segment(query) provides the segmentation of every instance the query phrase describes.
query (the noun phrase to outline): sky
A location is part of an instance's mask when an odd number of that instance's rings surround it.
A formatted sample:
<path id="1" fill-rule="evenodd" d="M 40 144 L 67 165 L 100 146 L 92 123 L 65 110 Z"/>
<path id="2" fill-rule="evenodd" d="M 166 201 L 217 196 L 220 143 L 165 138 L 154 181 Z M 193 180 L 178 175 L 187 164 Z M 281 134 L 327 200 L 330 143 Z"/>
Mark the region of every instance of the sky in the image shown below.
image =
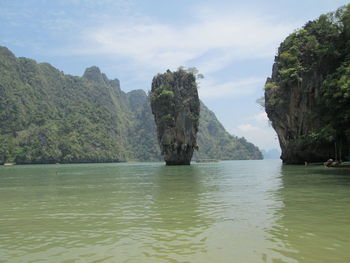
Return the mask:
<path id="1" fill-rule="evenodd" d="M 200 1 L 196 0 L 27 0 L 0 0 L 0 45 L 8 47 L 17 57 L 28 57 L 40 62 L 47 62 L 68 74 L 81 76 L 86 68 L 96 64 L 110 79 L 118 78 L 124 91 L 136 89 L 150 90 L 152 77 L 169 69 L 174 71 L 180 66 L 197 68 L 206 78 L 200 80 L 199 97 L 216 115 L 227 131 L 234 135 L 245 138 L 263 150 L 279 149 L 277 137 L 267 118 L 263 108 L 256 103 L 257 99 L 262 97 L 266 78 L 270 76 L 273 62 L 279 45 L 290 33 L 304 25 L 307 21 L 315 19 L 320 15 L 334 10 L 350 1 L 334 0 L 267 0 L 263 1 L 253 0 L 238 1 L 230 0 Z"/>

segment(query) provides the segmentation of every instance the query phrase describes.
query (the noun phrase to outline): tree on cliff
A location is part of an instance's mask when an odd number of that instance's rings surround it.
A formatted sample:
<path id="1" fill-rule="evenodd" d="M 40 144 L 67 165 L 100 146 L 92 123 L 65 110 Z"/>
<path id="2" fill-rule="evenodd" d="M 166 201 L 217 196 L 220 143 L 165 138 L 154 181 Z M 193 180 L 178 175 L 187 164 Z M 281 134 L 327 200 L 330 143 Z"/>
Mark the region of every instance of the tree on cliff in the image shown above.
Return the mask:
<path id="1" fill-rule="evenodd" d="M 266 82 L 265 93 L 266 111 L 278 135 L 282 150 L 282 160 L 287 163 L 302 163 L 306 161 L 322 161 L 335 155 L 349 156 L 350 136 L 350 11 L 350 4 L 332 13 L 322 15 L 314 21 L 310 21 L 301 29 L 296 31 L 286 38 L 280 46 L 274 63 L 272 75 Z M 337 154 L 334 153 L 334 143 L 344 146 L 337 150 Z"/>
<path id="2" fill-rule="evenodd" d="M 186 71 L 180 68 L 177 72 L 172 72 L 169 70 L 163 74 L 159 74 L 153 78 L 151 92 L 150 94 L 152 111 L 154 115 L 157 128 L 158 140 L 161 150 L 167 165 L 190 164 L 194 149 L 198 147 L 196 142 L 199 122 L 200 104 L 199 100 L 195 75 L 191 72 Z"/>
<path id="3" fill-rule="evenodd" d="M 6 48 L 0 46 L 0 165 L 4 162 L 29 163 L 56 163 L 128 161 L 157 161 L 162 159 L 157 141 L 156 129 L 150 105 L 150 100 L 145 91 L 141 90 L 136 90 L 126 93 L 121 90 L 118 79 L 111 80 L 95 66 L 86 69 L 82 78 L 68 75 L 46 63 L 37 63 L 32 59 L 18 58 Z M 258 148 L 252 149 L 250 143 L 243 142 L 238 137 L 230 136 L 211 111 L 201 104 L 202 112 L 199 129 L 199 140 L 206 143 L 197 153 L 198 158 L 209 159 L 213 158 L 228 159 L 256 159 L 261 157 Z M 212 134 L 208 131 L 215 127 L 218 132 Z"/>

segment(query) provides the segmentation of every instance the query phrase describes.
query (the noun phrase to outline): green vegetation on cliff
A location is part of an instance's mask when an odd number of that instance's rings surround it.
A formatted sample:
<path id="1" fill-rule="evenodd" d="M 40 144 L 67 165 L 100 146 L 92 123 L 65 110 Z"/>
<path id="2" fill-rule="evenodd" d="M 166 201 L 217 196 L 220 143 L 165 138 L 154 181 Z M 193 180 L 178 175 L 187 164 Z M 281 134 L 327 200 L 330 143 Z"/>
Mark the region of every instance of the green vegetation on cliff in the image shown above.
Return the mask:
<path id="1" fill-rule="evenodd" d="M 162 160 L 157 142 L 155 125 L 151 111 L 148 97 L 143 90 L 137 90 L 126 93 L 121 91 L 118 79 L 110 80 L 96 67 L 87 68 L 82 78 L 78 77 L 67 75 L 46 63 L 37 63 L 33 60 L 25 58 L 16 58 L 6 47 L 0 47 L 0 162 L 33 163 L 110 162 L 134 160 L 145 161 Z M 238 159 L 254 159 L 257 154 L 248 148 Z M 208 147 L 214 148 L 219 146 L 209 144 L 215 139 L 207 137 Z M 214 158 L 211 151 L 205 154 Z M 237 142 L 237 146 L 239 140 L 233 139 L 233 143 Z"/>
<path id="2" fill-rule="evenodd" d="M 209 159 L 232 160 L 263 159 L 262 154 L 256 146 L 249 142 L 244 138 L 239 138 L 228 133 L 222 125 L 217 119 L 214 113 L 211 111 L 201 102 L 198 138 L 196 139 L 199 146 L 199 151 L 194 151 L 194 159 Z"/>
<path id="3" fill-rule="evenodd" d="M 200 114 L 200 104 L 197 87 L 196 78 L 194 74 L 180 68 L 176 71 L 172 72 L 169 70 L 162 74 L 157 74 L 153 79 L 150 93 L 151 107 L 157 129 L 157 136 L 161 152 L 167 165 L 189 165 L 192 158 L 194 149 L 198 149 L 197 141 L 197 137 Z"/>
<path id="4" fill-rule="evenodd" d="M 279 48 L 273 68 L 272 77 L 268 78 L 265 88 L 265 101 L 266 111 L 279 137 L 282 150 L 282 159 L 287 163 L 302 163 L 306 161 L 322 161 L 331 157 L 338 157 L 349 158 L 350 140 L 350 14 L 350 4 L 332 13 L 322 15 L 314 21 L 310 21 L 301 29 L 288 36 Z"/>

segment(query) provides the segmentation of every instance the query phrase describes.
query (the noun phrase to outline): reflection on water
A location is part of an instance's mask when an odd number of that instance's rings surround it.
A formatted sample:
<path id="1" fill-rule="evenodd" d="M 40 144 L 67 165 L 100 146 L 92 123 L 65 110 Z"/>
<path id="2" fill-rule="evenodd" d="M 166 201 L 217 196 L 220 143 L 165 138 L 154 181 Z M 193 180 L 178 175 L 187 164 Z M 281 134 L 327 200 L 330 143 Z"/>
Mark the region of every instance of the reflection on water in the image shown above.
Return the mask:
<path id="1" fill-rule="evenodd" d="M 345 169 L 338 169 L 326 168 L 319 166 L 310 167 L 296 166 L 284 166 L 282 169 L 282 187 L 276 191 L 280 199 L 283 203 L 282 209 L 275 214 L 280 217 L 270 232 L 275 240 L 283 241 L 278 251 L 290 259 L 288 262 L 306 262 L 310 263 L 331 262 L 350 262 L 350 171 Z"/>
<path id="2" fill-rule="evenodd" d="M 212 164 L 195 164 L 190 166 L 168 167 L 158 163 L 20 166 L 0 167 L 0 262 L 198 262 L 349 262 L 349 254 L 346 250 L 350 241 L 349 219 L 350 213 L 350 175 L 342 170 L 325 169 L 321 167 L 300 167 L 290 166 L 282 167 L 279 161 L 231 161 Z"/>
<path id="3" fill-rule="evenodd" d="M 147 257 L 154 260 L 159 259 L 170 261 L 175 259 L 181 262 L 194 252 L 205 252 L 205 240 L 201 235 L 208 226 L 209 220 L 202 212 L 200 201 L 200 194 L 204 192 L 201 188 L 200 175 L 201 170 L 193 166 L 188 167 L 184 166 L 178 166 L 172 167 L 160 166 L 155 171 L 155 183 L 157 186 L 153 194 L 154 201 L 153 206 L 154 215 L 157 222 L 153 225 L 150 234 L 152 241 L 150 244 L 151 251 L 145 254 Z"/>

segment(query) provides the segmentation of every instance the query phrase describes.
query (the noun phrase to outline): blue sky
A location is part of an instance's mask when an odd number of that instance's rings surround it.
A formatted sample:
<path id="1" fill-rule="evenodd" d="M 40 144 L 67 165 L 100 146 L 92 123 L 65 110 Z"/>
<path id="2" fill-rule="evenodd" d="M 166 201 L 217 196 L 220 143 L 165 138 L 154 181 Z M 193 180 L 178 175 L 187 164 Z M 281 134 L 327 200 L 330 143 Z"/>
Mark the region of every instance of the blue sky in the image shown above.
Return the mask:
<path id="1" fill-rule="evenodd" d="M 187 67 L 196 66 L 205 77 L 200 84 L 200 97 L 210 109 L 214 111 L 227 130 L 234 135 L 243 136 L 263 149 L 279 148 L 274 130 L 269 126 L 263 109 L 256 103 L 256 99 L 263 96 L 263 89 L 266 78 L 270 75 L 274 57 L 280 42 L 290 33 L 321 14 L 331 11 L 350 2 L 338 0 L 314 0 L 227 1 L 221 0 L 211 1 L 179 0 L 175 1 L 145 0 L 28 0 L 24 1 L 8 0 L 0 0 L 0 45 L 6 46 L 17 55 L 32 58 L 40 62 L 48 62 L 68 74 L 82 75 L 86 67 L 97 65 L 110 79 L 118 78 L 124 91 L 135 89 L 150 90 L 152 76 L 167 69 L 175 70 L 180 65 Z"/>

